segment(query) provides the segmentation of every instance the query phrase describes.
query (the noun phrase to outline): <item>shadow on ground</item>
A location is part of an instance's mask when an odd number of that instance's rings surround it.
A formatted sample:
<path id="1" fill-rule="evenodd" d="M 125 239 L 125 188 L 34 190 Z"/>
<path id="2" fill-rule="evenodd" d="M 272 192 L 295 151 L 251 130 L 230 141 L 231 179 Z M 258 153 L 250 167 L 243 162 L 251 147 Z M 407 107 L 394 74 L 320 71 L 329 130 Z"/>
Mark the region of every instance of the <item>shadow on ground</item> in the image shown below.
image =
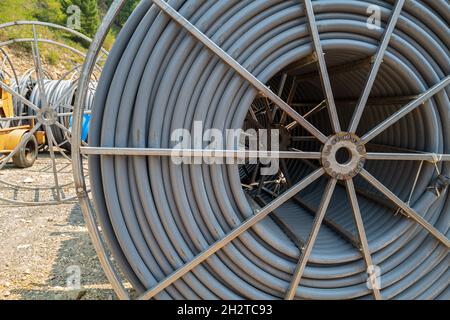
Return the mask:
<path id="1" fill-rule="evenodd" d="M 72 209 L 65 223 L 56 225 L 61 231 L 50 233 L 50 237 L 54 237 L 61 238 L 60 244 L 48 277 L 44 283 L 38 284 L 30 284 L 30 289 L 24 288 L 12 290 L 12 293 L 20 295 L 22 299 L 28 300 L 37 300 L 68 299 L 72 300 L 81 299 L 115 299 L 116 297 L 107 279 L 104 274 L 89 236 L 84 226 L 83 218 L 80 207 L 77 203 Z"/>

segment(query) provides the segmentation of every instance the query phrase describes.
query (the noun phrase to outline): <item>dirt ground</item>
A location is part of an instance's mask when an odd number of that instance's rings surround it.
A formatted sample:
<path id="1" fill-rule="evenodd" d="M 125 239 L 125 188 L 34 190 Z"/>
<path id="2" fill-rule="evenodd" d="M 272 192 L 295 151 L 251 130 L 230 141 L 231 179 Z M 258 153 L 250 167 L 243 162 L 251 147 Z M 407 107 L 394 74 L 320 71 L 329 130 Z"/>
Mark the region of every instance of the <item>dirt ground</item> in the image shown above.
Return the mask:
<path id="1" fill-rule="evenodd" d="M 59 197 L 54 181 L 52 163 L 48 155 L 40 153 L 38 162 L 30 169 L 16 169 L 11 164 L 0 170 L 0 199 L 0 224 L 0 299 L 115 299 L 116 297 L 101 268 L 83 221 L 82 213 L 75 200 L 57 205 L 44 205 L 32 206 L 5 202 L 4 199 L 11 200 L 22 203 L 52 203 Z M 57 160 L 57 169 L 60 198 L 67 199 L 75 198 L 70 160 L 58 155 Z M 18 75 L 33 67 L 31 54 L 24 51 L 18 56 L 8 48 L 3 48 L 11 59 Z M 58 79 L 67 69 L 63 64 L 51 66 L 44 65 L 54 78 Z M 12 74 L 7 64 L 4 69 Z M 78 278 L 81 286 L 77 289 Z"/>
<path id="2" fill-rule="evenodd" d="M 76 201 L 70 201 L 64 204 L 54 205 L 40 205 L 36 206 L 14 205 L 0 201 L 0 299 L 117 299 L 103 273 L 83 220 L 82 213 Z M 45 157 L 41 157 L 38 163 L 30 169 L 16 169 L 9 166 L 0 171 L 0 181 L 13 181 L 20 185 L 28 185 L 32 188 L 47 184 L 51 185 L 51 170 Z M 0 197 L 21 201 L 30 199 L 30 193 L 35 194 L 29 190 L 15 189 L 0 182 Z M 42 192 L 36 198 L 46 201 L 56 193 L 52 192 Z M 70 170 L 61 172 L 61 180 L 67 180 L 71 174 Z M 66 193 L 74 192 L 67 186 Z"/>

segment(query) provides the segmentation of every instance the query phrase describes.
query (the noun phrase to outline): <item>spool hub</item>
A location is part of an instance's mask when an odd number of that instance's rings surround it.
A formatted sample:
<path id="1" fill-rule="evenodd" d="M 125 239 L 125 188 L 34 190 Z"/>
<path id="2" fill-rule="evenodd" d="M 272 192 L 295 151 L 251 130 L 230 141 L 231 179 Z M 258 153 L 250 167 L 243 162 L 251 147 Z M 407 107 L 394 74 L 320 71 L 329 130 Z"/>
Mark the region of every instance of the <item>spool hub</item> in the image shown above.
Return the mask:
<path id="1" fill-rule="evenodd" d="M 325 144 L 322 150 L 321 162 L 327 174 L 332 177 L 339 180 L 348 180 L 353 178 L 359 174 L 364 167 L 366 159 L 366 149 L 360 138 L 354 134 L 346 132 L 341 132 L 331 137 Z"/>

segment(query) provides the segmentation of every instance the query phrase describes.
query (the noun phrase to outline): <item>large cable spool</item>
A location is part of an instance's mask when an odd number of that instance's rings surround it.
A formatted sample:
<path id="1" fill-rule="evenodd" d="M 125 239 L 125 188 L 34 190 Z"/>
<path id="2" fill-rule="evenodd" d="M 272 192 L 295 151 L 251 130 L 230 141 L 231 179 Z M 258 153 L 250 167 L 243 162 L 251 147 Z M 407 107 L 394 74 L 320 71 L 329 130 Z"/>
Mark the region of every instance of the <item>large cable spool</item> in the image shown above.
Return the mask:
<path id="1" fill-rule="evenodd" d="M 44 81 L 44 87 L 48 97 L 49 102 L 53 105 L 58 114 L 58 122 L 62 124 L 66 128 L 70 131 L 72 118 L 72 113 L 74 106 L 74 101 L 76 92 L 78 85 L 78 72 L 74 72 L 69 79 L 49 80 Z M 71 137 L 70 132 L 60 127 L 54 126 L 51 128 L 56 144 L 61 148 L 70 151 L 70 143 Z M 94 94 L 96 87 L 95 82 L 91 82 L 90 87 L 84 108 L 86 118 L 90 119 L 89 113 L 93 103 Z M 30 101 L 40 108 L 43 106 L 43 99 L 38 86 L 35 84 L 30 94 Z M 28 113 L 31 115 L 35 112 L 28 109 Z"/>
<path id="2" fill-rule="evenodd" d="M 74 97 L 77 90 L 79 73 L 86 54 L 86 48 L 65 42 L 64 38 L 90 43 L 91 39 L 80 33 L 64 26 L 38 21 L 16 21 L 0 24 L 0 29 L 16 34 L 18 28 L 22 38 L 12 37 L 0 43 L 0 50 L 2 62 L 0 66 L 0 86 L 3 93 L 7 93 L 12 99 L 13 112 L 8 115 L 0 114 L 2 142 L 0 146 L 0 201 L 18 205 L 53 205 L 77 200 L 71 169 L 71 159 L 69 154 L 72 137 L 71 129 L 74 105 Z M 99 57 L 95 65 L 95 71 L 90 79 L 83 114 L 88 123 L 95 84 L 100 73 L 103 58 Z M 64 52 L 64 64 L 52 65 L 45 54 L 56 47 L 59 53 Z M 100 53 L 105 56 L 109 53 L 102 48 Z M 15 64 L 22 57 L 21 63 Z M 14 161 L 26 159 L 30 161 Z M 8 53 L 16 52 L 14 56 Z M 21 71 L 17 70 L 20 64 Z M 87 140 L 87 135 L 83 140 Z"/>
<path id="3" fill-rule="evenodd" d="M 449 60 L 449 4 L 438 1 L 351 1 L 347 0 L 289 1 L 154 1 L 141 1 L 119 35 L 99 80 L 91 121 L 89 147 L 79 147 L 82 154 L 89 154 L 89 172 L 94 206 L 90 202 L 85 191 L 78 194 L 90 232 L 104 268 L 120 297 L 128 297 L 107 254 L 94 219 L 99 221 L 102 232 L 117 264 L 142 298 L 172 299 L 271 299 L 275 298 L 320 299 L 378 298 L 389 299 L 448 299 L 450 295 L 449 245 L 450 203 L 448 193 L 450 149 Z M 288 159 L 279 171 L 292 182 L 275 187 L 268 184 L 262 194 L 247 186 L 252 167 L 214 164 L 175 165 L 164 151 L 174 147 L 170 133 L 181 128 L 193 131 L 196 121 L 201 121 L 205 129 L 215 128 L 221 130 L 264 126 L 282 119 L 277 125 L 284 128 L 296 120 L 285 151 L 297 151 L 303 159 Z M 85 63 L 82 77 L 88 78 L 101 42 L 124 1 L 115 1 L 96 38 Z M 332 146 L 345 142 L 351 151 L 360 150 L 362 165 L 343 173 L 334 172 L 344 166 Z M 75 181 L 79 190 L 86 187 L 79 153 L 73 153 Z M 381 11 L 381 28 L 367 28 L 368 9 L 374 6 Z M 267 107 L 250 125 L 246 119 L 266 103 Z M 80 134 L 82 110 L 77 110 L 74 134 Z M 87 85 L 82 83 L 76 101 L 81 107 Z M 368 280 L 381 279 L 381 288 L 368 284 Z M 378 75 L 370 86 L 369 73 Z M 329 113 L 319 107 L 325 101 Z"/>

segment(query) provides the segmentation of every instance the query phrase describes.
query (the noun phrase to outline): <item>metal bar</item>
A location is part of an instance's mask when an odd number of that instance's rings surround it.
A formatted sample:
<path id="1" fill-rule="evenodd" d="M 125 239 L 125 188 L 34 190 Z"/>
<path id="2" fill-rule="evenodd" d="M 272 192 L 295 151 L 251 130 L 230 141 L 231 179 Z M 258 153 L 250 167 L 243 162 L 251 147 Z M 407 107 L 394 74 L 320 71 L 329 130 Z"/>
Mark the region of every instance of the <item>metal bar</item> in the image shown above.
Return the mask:
<path id="1" fill-rule="evenodd" d="M 145 300 L 151 298 L 182 277 L 211 256 L 228 244 L 243 233 L 262 220 L 269 214 L 287 201 L 299 192 L 321 177 L 324 173 L 324 169 L 319 169 L 291 188 L 266 206 L 259 210 L 250 218 L 223 238 L 217 241 L 195 257 L 194 259 L 175 271 L 165 279 L 139 297 L 139 300 Z"/>
<path id="2" fill-rule="evenodd" d="M 33 25 L 33 32 L 34 40 L 32 48 L 33 56 L 34 63 L 36 72 L 37 80 L 38 85 L 40 93 L 40 97 L 44 108 L 48 108 L 49 104 L 47 99 L 43 77 L 42 66 L 41 62 L 40 55 L 38 40 L 36 31 L 36 27 L 37 26 Z"/>
<path id="3" fill-rule="evenodd" d="M 333 95 L 331 84 L 321 43 L 320 37 L 315 18 L 312 4 L 310 0 L 304 0 L 304 2 L 308 24 L 313 42 L 314 48 L 317 58 L 320 71 L 320 77 L 323 88 L 325 92 L 327 103 L 328 108 L 333 129 L 337 133 L 341 132 L 341 128 Z"/>
<path id="4" fill-rule="evenodd" d="M 0 81 L 0 87 L 4 90 L 11 94 L 13 97 L 17 98 L 21 102 L 25 104 L 34 110 L 34 111 L 39 112 L 40 110 L 40 108 L 38 107 L 30 101 L 18 93 L 16 92 L 2 81 Z"/>
<path id="5" fill-rule="evenodd" d="M 258 90 L 259 90 L 260 94 L 265 96 L 271 100 L 295 120 L 299 122 L 305 129 L 323 143 L 327 142 L 327 137 L 309 122 L 305 119 L 260 81 L 252 74 L 198 29 L 163 0 L 152 0 L 160 9 L 188 31 L 193 36 L 202 43 L 219 57 Z"/>
<path id="6" fill-rule="evenodd" d="M 317 63 L 317 59 L 315 55 L 314 54 L 310 54 L 310 55 L 304 57 L 299 60 L 296 61 L 287 66 L 285 69 L 290 76 L 294 76 L 294 77 L 298 74 L 302 75 L 301 74 L 301 69 L 305 68 L 307 66 Z M 294 81 L 301 80 L 303 78 L 299 79 L 294 78 Z"/>
<path id="7" fill-rule="evenodd" d="M 297 85 L 294 79 L 292 82 L 292 83 L 291 87 L 289 91 L 288 97 L 286 103 L 289 105 L 291 105 L 293 98 L 294 98 L 297 86 Z M 286 112 L 282 112 L 281 118 L 280 119 L 279 124 L 284 125 L 287 119 L 287 115 Z M 275 115 L 278 109 L 279 108 L 275 108 L 273 117 L 275 118 Z M 279 96 L 281 97 L 282 93 L 282 92 L 283 91 L 279 92 Z"/>
<path id="8" fill-rule="evenodd" d="M 278 91 L 277 95 L 280 97 L 281 97 L 284 90 L 285 85 L 287 80 L 287 73 L 283 73 L 282 78 Z"/>
<path id="9" fill-rule="evenodd" d="M 294 142 L 307 142 L 316 141 L 316 139 L 314 137 L 310 136 L 295 136 L 290 139 Z"/>
<path id="10" fill-rule="evenodd" d="M 57 201 L 60 201 L 61 199 L 60 189 L 58 175 L 57 171 L 55 155 L 53 145 L 54 135 L 53 137 L 52 129 L 47 125 L 45 125 L 45 129 L 48 139 L 49 151 L 52 164 L 52 168 L 55 186 L 57 192 L 56 197 L 57 195 Z"/>
<path id="11" fill-rule="evenodd" d="M 258 128 L 256 129 L 264 129 L 264 127 L 260 124 L 252 107 L 252 105 L 249 109 L 249 111 L 246 118 L 248 120 L 252 123 Z"/>
<path id="12" fill-rule="evenodd" d="M 317 110 L 317 112 L 326 106 L 326 101 L 324 100 L 321 102 L 315 107 L 306 113 L 304 116 L 306 118 L 310 116 L 316 112 Z"/>
<path id="13" fill-rule="evenodd" d="M 370 65 L 371 58 L 365 58 L 349 62 L 341 65 L 332 66 L 328 67 L 328 72 L 330 76 L 334 76 L 356 70 Z M 315 80 L 317 78 L 321 75 L 316 71 L 312 72 L 302 73 L 291 73 L 297 78 L 295 78 L 297 82 L 303 82 L 311 80 Z M 313 62 L 317 62 L 317 58 L 316 60 Z"/>
<path id="14" fill-rule="evenodd" d="M 444 79 L 422 94 L 415 100 L 411 102 L 398 111 L 383 122 L 374 128 L 362 137 L 363 143 L 367 143 L 373 139 L 385 130 L 407 115 L 421 105 L 431 98 L 440 91 L 450 84 L 450 75 L 444 78 Z"/>
<path id="15" fill-rule="evenodd" d="M 111 260 L 107 248 L 96 219 L 96 215 L 89 200 L 88 189 L 86 181 L 85 169 L 83 165 L 87 162 L 82 161 L 82 156 L 79 151 L 82 139 L 81 138 L 83 113 L 82 113 L 89 88 L 89 82 L 91 75 L 95 68 L 96 58 L 100 51 L 101 46 L 114 22 L 116 17 L 125 4 L 126 0 L 114 0 L 104 18 L 95 36 L 89 49 L 80 75 L 79 84 L 75 100 L 74 116 L 72 129 L 76 138 L 72 142 L 72 158 L 74 182 L 76 188 L 79 204 L 82 210 L 85 223 L 98 257 L 106 276 L 120 299 L 130 299 L 130 294 L 124 286 L 120 273 Z"/>
<path id="16" fill-rule="evenodd" d="M 73 144 L 73 135 L 71 131 L 63 125 L 57 121 L 53 124 L 55 125 L 64 131 L 68 141 L 69 141 L 72 146 Z M 84 142 L 86 141 L 81 140 L 81 142 L 80 142 L 85 148 L 88 147 L 88 143 Z"/>
<path id="17" fill-rule="evenodd" d="M 67 143 L 70 143 L 70 139 L 67 134 L 64 135 L 66 139 L 59 144 L 58 143 L 55 138 L 53 134 L 52 135 L 53 146 L 59 149 L 58 150 L 58 151 L 63 157 L 64 158 L 68 160 L 71 161 L 71 159 L 61 147 L 62 146 Z M 61 168 L 63 169 L 58 170 L 58 172 L 60 172 L 65 168 Z M 62 192 L 62 188 L 60 185 L 61 188 L 60 188 Z M 69 163 L 70 166 L 70 161 Z"/>
<path id="18" fill-rule="evenodd" d="M 335 232 L 341 237 L 351 244 L 356 248 L 359 248 L 359 243 L 355 238 L 352 233 L 346 230 L 337 223 L 331 219 L 325 216 L 322 223 L 329 228 Z M 301 199 L 298 195 L 293 197 L 293 200 L 303 208 L 309 212 L 310 213 L 314 215 L 318 212 L 318 208 L 315 208 L 302 199 Z"/>
<path id="19" fill-rule="evenodd" d="M 366 149 L 369 150 L 370 148 L 370 152 L 377 152 L 386 153 L 386 151 L 390 151 L 390 153 L 408 153 L 412 154 L 423 153 L 421 154 L 428 153 L 423 151 L 405 148 L 396 146 L 388 145 L 378 144 L 371 142 L 367 144 L 366 145 Z"/>
<path id="20" fill-rule="evenodd" d="M 37 39 L 39 43 L 44 43 L 54 45 L 68 50 L 78 55 L 83 58 L 85 57 L 85 54 L 78 50 L 68 45 L 66 45 L 62 43 L 48 39 L 39 38 Z M 0 47 L 9 45 L 14 44 L 31 42 L 32 44 L 34 40 L 33 38 L 17 38 L 11 40 L 5 41 L 0 43 Z"/>
<path id="21" fill-rule="evenodd" d="M 285 297 L 286 300 L 292 300 L 295 296 L 298 287 L 304 272 L 306 265 L 311 253 L 319 232 L 322 221 L 327 211 L 328 207 L 330 203 L 336 186 L 337 180 L 335 179 L 330 179 L 325 190 L 320 206 L 313 223 L 312 229 L 307 241 L 306 247 L 300 253 L 300 258 L 297 265 L 295 270 L 289 287 Z"/>
<path id="22" fill-rule="evenodd" d="M 398 206 L 416 222 L 420 225 L 432 235 L 439 241 L 447 248 L 450 248 L 450 240 L 442 233 L 427 221 L 414 210 L 399 198 L 379 181 L 374 177 L 367 171 L 364 168 L 361 172 L 361 176 L 392 201 Z"/>
<path id="23" fill-rule="evenodd" d="M 387 199 L 380 197 L 373 193 L 368 191 L 361 188 L 356 187 L 357 194 L 377 204 L 395 211 L 395 210 L 399 209 Z M 349 235 L 347 231 L 341 228 L 336 228 L 337 224 L 333 221 L 325 217 L 324 220 L 324 224 L 333 229 L 343 237 L 353 244 L 357 243 L 355 242 L 353 237 L 349 237 Z M 306 159 L 301 159 L 301 161 L 315 171 L 319 166 Z M 305 209 L 309 210 L 314 213 L 318 210 L 312 208 L 305 202 L 303 202 Z M 337 184 L 345 188 L 345 183 L 339 180 Z M 301 200 L 294 196 L 294 200 L 300 201 Z M 291 148 L 294 150 L 298 150 L 299 149 Z"/>
<path id="24" fill-rule="evenodd" d="M 318 104 L 312 109 L 309 111 L 303 116 L 305 119 L 309 117 L 315 113 L 319 112 L 324 109 L 326 108 L 326 100 L 324 100 Z M 296 127 L 299 124 L 295 121 L 293 122 L 292 122 L 286 126 L 286 129 L 289 131 Z M 310 105 L 309 103 L 308 106 Z"/>
<path id="25" fill-rule="evenodd" d="M 227 158 L 251 158 L 268 159 L 272 158 L 297 159 L 320 159 L 322 153 L 318 152 L 304 152 L 282 151 L 261 151 L 239 150 L 218 150 L 196 149 L 182 149 L 160 148 L 125 148 L 103 147 L 80 147 L 81 154 L 92 155 L 142 156 L 169 156 L 180 157 L 184 156 L 189 157 Z"/>
<path id="26" fill-rule="evenodd" d="M 273 114 L 271 110 L 270 109 L 270 105 L 269 100 L 267 97 L 263 97 L 264 104 L 265 110 L 265 115 L 268 122 L 269 127 L 269 131 L 273 124 Z M 270 131 L 269 134 L 270 136 Z"/>
<path id="27" fill-rule="evenodd" d="M 361 247 L 361 249 L 365 262 L 368 271 L 372 270 L 373 264 L 369 247 L 361 214 L 360 209 L 358 202 L 355 187 L 352 179 L 346 181 L 348 195 L 353 212 L 355 223 L 357 229 Z M 376 300 L 382 300 L 380 289 L 376 285 L 372 284 L 373 295 Z M 370 279 L 373 279 L 374 274 L 370 273 Z"/>
<path id="28" fill-rule="evenodd" d="M 373 97 L 368 99 L 366 106 L 373 106 L 396 105 L 404 105 L 418 98 L 418 95 L 407 95 L 405 96 L 401 96 L 379 97 Z M 349 106 L 353 107 L 359 101 L 356 99 L 345 98 L 347 99 L 335 99 L 335 104 Z M 299 103 L 293 103 L 291 107 L 308 107 L 312 105 L 316 105 L 320 102 L 316 101 L 306 101 Z"/>
<path id="29" fill-rule="evenodd" d="M 357 129 L 359 124 L 367 102 L 371 92 L 387 49 L 396 25 L 402 11 L 405 0 L 397 0 L 396 4 L 389 22 L 384 34 L 383 39 L 376 55 L 373 63 L 372 68 L 368 77 L 362 94 L 359 100 L 351 121 L 348 132 L 355 133 Z"/>
<path id="30" fill-rule="evenodd" d="M 372 192 L 370 192 L 364 189 L 355 186 L 356 191 L 357 195 L 361 196 L 366 199 L 379 205 L 394 211 L 395 212 L 398 208 L 390 201 Z M 345 183 L 341 182 L 338 182 L 338 186 L 339 185 L 345 188 L 346 187 Z"/>
<path id="31" fill-rule="evenodd" d="M 58 118 L 59 117 L 66 116 L 72 116 L 73 114 L 73 112 L 67 112 L 63 113 L 57 113 Z M 92 112 L 92 110 L 87 110 L 83 111 L 83 114 L 91 114 Z"/>
<path id="32" fill-rule="evenodd" d="M 281 218 L 283 214 L 277 210 L 273 210 L 271 215 L 269 216 L 286 235 L 297 247 L 300 251 L 303 246 L 304 246 L 305 242 L 294 230 L 292 230 L 291 226 L 287 223 Z M 255 200 L 251 198 L 251 199 L 258 204 L 263 207 L 267 205 L 267 202 L 260 196 L 256 196 Z M 262 190 L 275 197 L 277 196 L 272 192 L 266 188 Z M 248 198 L 251 196 L 247 194 Z"/>
<path id="33" fill-rule="evenodd" d="M 368 152 L 366 156 L 367 160 L 376 160 L 399 161 L 425 161 L 437 163 L 450 161 L 450 154 L 443 154 L 423 153 L 419 153 L 415 154 L 411 153 L 372 153 Z"/>
<path id="34" fill-rule="evenodd" d="M 0 47 L 0 52 L 4 55 L 10 67 L 13 74 L 15 80 L 18 85 L 19 81 L 17 73 L 15 68 L 9 56 L 2 47 L 1 49 Z"/>
<path id="35" fill-rule="evenodd" d="M 66 127 L 62 124 L 57 121 L 53 124 L 64 131 L 69 134 L 72 135 L 71 131 Z"/>
<path id="36" fill-rule="evenodd" d="M 31 115 L 33 116 L 21 116 L 5 118 L 0 118 L 0 122 L 16 121 L 21 120 L 28 120 L 37 119 L 37 116 L 35 115 Z"/>

